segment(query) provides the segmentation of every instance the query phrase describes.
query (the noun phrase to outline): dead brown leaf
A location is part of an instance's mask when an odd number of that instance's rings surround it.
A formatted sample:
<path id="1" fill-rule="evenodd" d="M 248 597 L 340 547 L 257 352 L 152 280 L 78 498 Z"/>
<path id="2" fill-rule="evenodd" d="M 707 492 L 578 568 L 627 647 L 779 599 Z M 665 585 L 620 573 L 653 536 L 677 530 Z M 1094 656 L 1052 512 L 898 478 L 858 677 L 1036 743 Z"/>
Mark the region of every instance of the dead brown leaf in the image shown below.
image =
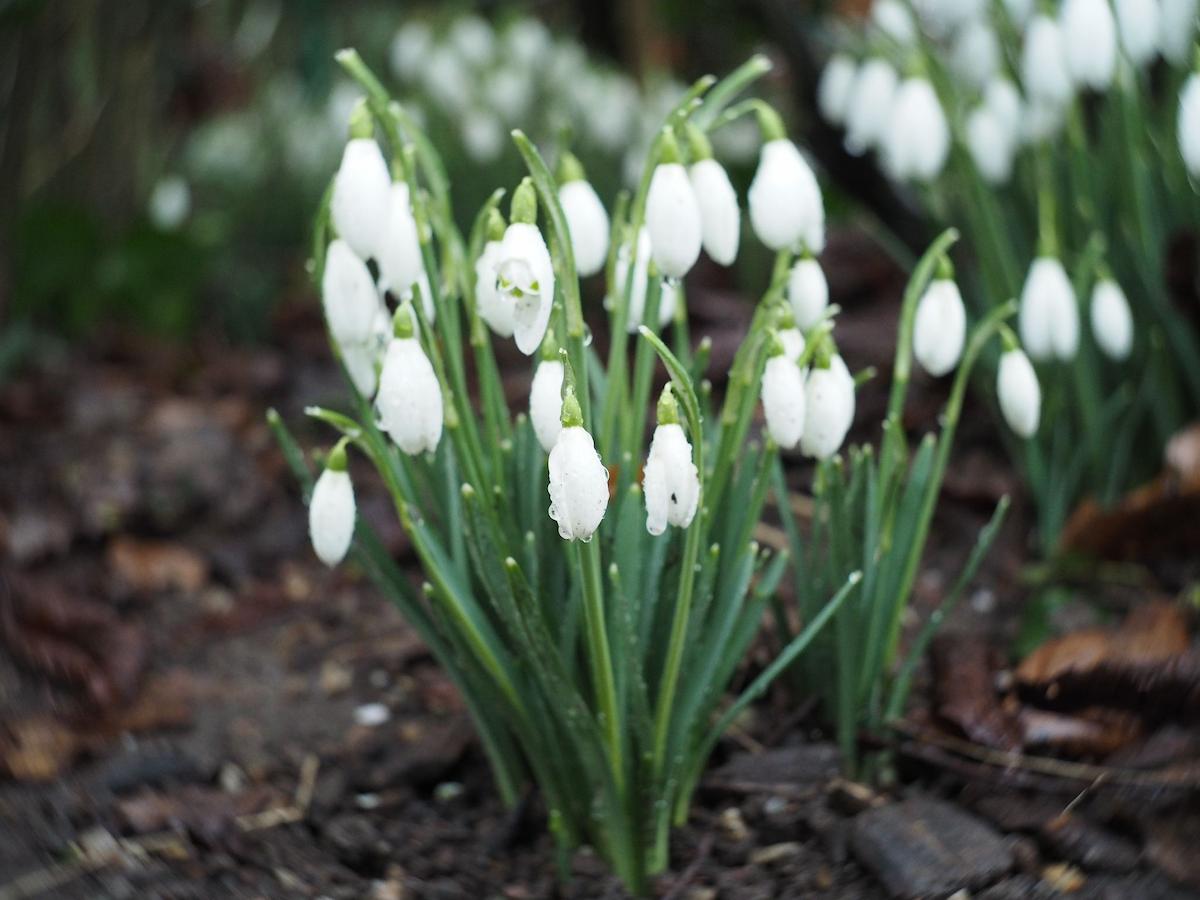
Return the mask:
<path id="1" fill-rule="evenodd" d="M 1001 707 L 996 695 L 992 649 L 982 637 L 951 634 L 944 634 L 935 639 L 930 650 L 934 673 L 935 709 L 939 717 L 957 728 L 970 740 L 991 748 L 1009 751 L 1019 750 L 1022 743 L 1021 728 L 1013 715 Z"/>
<path id="2" fill-rule="evenodd" d="M 146 540 L 121 534 L 110 541 L 107 551 L 107 560 L 109 568 L 117 578 L 137 593 L 153 593 L 172 589 L 190 593 L 197 591 L 209 581 L 209 567 L 207 561 L 196 552 L 180 544 L 166 541 Z"/>
<path id="3" fill-rule="evenodd" d="M 68 726 L 49 714 L 36 714 L 6 725 L 0 732 L 0 763 L 9 776 L 19 781 L 42 783 L 53 780 L 72 763 L 81 749 L 81 742 L 77 734 Z"/>
<path id="4" fill-rule="evenodd" d="M 271 804 L 274 796 L 269 787 L 261 786 L 233 794 L 214 788 L 191 784 L 166 793 L 151 789 L 145 789 L 129 797 L 117 801 L 116 810 L 125 830 L 138 834 L 152 833 L 168 829 L 183 829 L 207 843 L 212 843 L 233 826 L 239 817 L 259 812 Z"/>
<path id="5" fill-rule="evenodd" d="M 1027 707 L 1021 707 L 1019 719 L 1024 736 L 1023 742 L 1026 749 L 1055 752 L 1069 756 L 1105 757 L 1127 746 L 1145 733 L 1140 719 L 1131 713 L 1103 708 L 1084 710 L 1075 716 Z"/>

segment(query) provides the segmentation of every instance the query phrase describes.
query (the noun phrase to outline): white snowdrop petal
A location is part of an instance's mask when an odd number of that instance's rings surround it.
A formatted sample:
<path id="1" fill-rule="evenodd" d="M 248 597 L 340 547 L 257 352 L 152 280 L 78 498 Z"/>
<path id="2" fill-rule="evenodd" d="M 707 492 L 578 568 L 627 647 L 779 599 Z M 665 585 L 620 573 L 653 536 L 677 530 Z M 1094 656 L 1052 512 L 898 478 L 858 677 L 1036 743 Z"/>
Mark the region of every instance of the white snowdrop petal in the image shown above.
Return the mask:
<path id="1" fill-rule="evenodd" d="M 380 377 L 376 404 L 381 427 L 406 454 L 413 455 L 436 450 L 443 429 L 443 395 L 433 367 L 415 338 L 394 338 L 388 345 Z"/>
<path id="2" fill-rule="evenodd" d="M 1018 324 L 1022 342 L 1027 353 L 1034 361 L 1043 361 L 1055 358 L 1066 361 L 1074 358 L 1078 345 L 1079 326 L 1077 302 L 1072 285 L 1060 261 L 1052 257 L 1040 257 L 1032 263 L 1021 293 Z"/>
<path id="3" fill-rule="evenodd" d="M 336 239 L 328 246 L 322 278 L 322 300 L 324 312 L 331 333 L 338 344 L 351 344 L 365 341 L 370 334 L 378 306 L 378 299 L 373 281 L 366 265 L 343 239 Z"/>
<path id="4" fill-rule="evenodd" d="M 1131 311 L 1125 293 L 1115 281 L 1106 278 L 1098 281 L 1093 290 L 1090 311 L 1090 323 L 1097 344 L 1108 357 L 1116 361 L 1127 359 L 1132 348 L 1133 336 L 1133 324 Z"/>
<path id="5" fill-rule="evenodd" d="M 1160 0 L 1160 20 L 1159 49 L 1166 60 L 1176 66 L 1187 64 L 1193 45 L 1193 40 L 1196 30 L 1198 0 Z"/>
<path id="6" fill-rule="evenodd" d="M 379 265 L 381 284 L 398 297 L 404 297 L 411 294 L 413 284 L 420 282 L 425 273 L 415 218 L 411 206 L 408 185 L 402 181 L 391 184 L 389 191 L 389 210 L 386 226 L 377 244 L 376 257 Z"/>
<path id="7" fill-rule="evenodd" d="M 896 70 L 887 62 L 879 57 L 868 60 L 859 68 L 850 97 L 846 118 L 845 148 L 853 155 L 862 155 L 876 145 L 882 138 L 887 126 L 899 80 Z"/>
<path id="8" fill-rule="evenodd" d="M 796 363 L 785 355 L 771 357 L 766 363 L 761 386 L 761 396 L 767 429 L 772 439 L 783 449 L 794 449 L 800 442 L 805 431 L 806 409 L 805 375 Z"/>
<path id="9" fill-rule="evenodd" d="M 378 242 L 385 229 L 389 213 L 389 192 L 392 181 L 380 147 L 372 138 L 356 138 L 347 143 L 334 182 L 330 211 L 333 224 L 337 233 L 363 261 L 375 255 Z"/>
<path id="10" fill-rule="evenodd" d="M 834 365 L 827 369 L 814 368 L 808 372 L 805 387 L 805 418 L 800 450 L 806 455 L 818 459 L 826 459 L 834 455 L 840 448 L 852 422 L 855 402 L 853 382 L 843 363 L 838 368 Z"/>
<path id="11" fill-rule="evenodd" d="M 876 27 L 893 40 L 902 45 L 909 46 L 915 42 L 917 33 L 916 25 L 908 8 L 899 0 L 875 0 L 871 5 L 871 18 Z"/>
<path id="12" fill-rule="evenodd" d="M 1108 0 L 1064 0 L 1060 12 L 1061 32 L 1068 70 L 1076 85 L 1094 90 L 1103 90 L 1111 83 L 1115 69 L 1117 42 L 1116 25 Z"/>
<path id="13" fill-rule="evenodd" d="M 649 233 L 644 226 L 639 232 L 634 263 L 632 288 L 627 315 L 626 329 L 630 333 L 636 333 L 640 325 L 644 324 L 646 295 L 648 289 L 651 248 Z M 672 320 L 679 301 L 681 285 L 665 283 L 661 287 L 658 309 L 658 327 L 663 328 Z M 624 291 L 629 271 L 630 246 L 627 242 L 619 249 L 614 273 L 616 290 Z"/>
<path id="14" fill-rule="evenodd" d="M 815 258 L 801 258 L 793 267 L 789 276 L 787 292 L 796 325 L 801 329 L 806 330 L 810 329 L 819 322 L 829 303 L 829 289 L 823 270 Z"/>
<path id="15" fill-rule="evenodd" d="M 857 65 L 849 55 L 839 53 L 831 57 L 824 69 L 818 85 L 818 107 L 827 121 L 835 125 L 844 125 L 857 73 Z"/>
<path id="16" fill-rule="evenodd" d="M 689 174 L 695 197 L 699 206 L 703 248 L 712 260 L 719 264 L 727 266 L 733 263 L 737 255 L 740 238 L 740 211 L 736 192 L 723 166 L 713 158 L 698 161 L 691 166 Z"/>
<path id="17" fill-rule="evenodd" d="M 646 226 L 650 236 L 652 257 L 663 274 L 673 278 L 681 278 L 691 269 L 699 255 L 702 243 L 700 209 L 686 169 L 679 163 L 659 164 L 654 170 L 646 200 Z"/>
<path id="18" fill-rule="evenodd" d="M 510 298 L 501 294 L 498 289 L 496 267 L 500 257 L 501 241 L 488 241 L 475 264 L 476 282 L 476 305 L 482 320 L 498 335 L 505 338 L 512 337 L 514 329 L 515 305 Z"/>
<path id="19" fill-rule="evenodd" d="M 544 360 L 539 363 L 532 380 L 530 392 L 530 418 L 537 438 L 544 451 L 548 453 L 554 448 L 561 430 L 561 420 L 562 403 L 561 394 L 564 377 L 564 366 L 559 360 Z"/>
<path id="20" fill-rule="evenodd" d="M 985 105 L 976 108 L 968 114 L 965 125 L 965 140 L 975 166 L 984 180 L 990 184 L 999 185 L 1006 183 L 1011 176 L 1015 144 L 1012 134 L 1007 132 L 992 109 Z"/>
<path id="21" fill-rule="evenodd" d="M 691 445 L 679 424 L 664 424 L 657 427 L 653 437 L 644 471 L 643 483 L 648 532 L 653 535 L 662 534 L 667 525 L 685 528 L 690 525 L 697 509 L 700 489 L 698 471 L 693 461 Z"/>
<path id="22" fill-rule="evenodd" d="M 1180 151 L 1186 167 L 1193 178 L 1200 178 L 1200 74 L 1193 73 L 1188 78 L 1181 92 L 1178 112 L 1177 127 Z"/>
<path id="23" fill-rule="evenodd" d="M 609 238 L 609 218 L 599 197 L 590 183 L 582 180 L 574 180 L 562 185 L 559 191 L 559 199 L 566 219 L 578 273 L 583 277 L 588 277 L 600 271 L 606 262 Z"/>
<path id="24" fill-rule="evenodd" d="M 956 72 L 972 86 L 982 88 L 996 74 L 1000 64 L 1000 47 L 994 31 L 988 21 L 982 18 L 970 21 L 957 34 L 951 52 L 951 62 Z"/>
<path id="25" fill-rule="evenodd" d="M 964 346 L 966 330 L 966 314 L 960 291 L 955 282 L 947 279 L 934 279 L 918 303 L 914 325 L 913 348 L 914 355 L 922 367 L 933 376 L 940 377 L 954 369 L 960 359 Z"/>
<path id="26" fill-rule="evenodd" d="M 1015 84 L 1007 78 L 998 77 L 990 80 L 984 91 L 984 105 L 996 118 L 1010 143 L 1015 143 L 1019 134 L 1022 106 L 1021 96 Z"/>
<path id="27" fill-rule="evenodd" d="M 751 224 L 760 240 L 771 249 L 778 250 L 793 246 L 804 240 L 808 241 L 817 236 L 818 229 L 823 243 L 824 217 L 823 201 L 818 184 L 810 166 L 793 143 L 785 138 L 767 142 L 762 148 L 759 164 L 749 190 L 748 201 Z M 809 248 L 818 253 L 820 248 Z"/>
<path id="28" fill-rule="evenodd" d="M 1033 18 L 1025 34 L 1021 60 L 1021 72 L 1024 89 L 1031 99 L 1056 108 L 1066 105 L 1071 99 L 1073 92 L 1072 80 L 1067 65 L 1061 29 L 1055 20 L 1042 13 Z"/>
<path id="29" fill-rule="evenodd" d="M 945 164 L 949 149 L 950 132 L 940 102 L 930 82 L 923 78 L 911 78 L 904 81 L 897 91 L 883 139 L 883 162 L 891 177 L 898 180 L 928 182 L 936 179 Z"/>
<path id="30" fill-rule="evenodd" d="M 805 349 L 806 343 L 802 332 L 797 328 L 789 328 L 778 332 L 777 337 L 782 347 L 786 358 L 794 362 L 799 360 Z"/>
<path id="31" fill-rule="evenodd" d="M 317 556 L 326 566 L 334 567 L 343 560 L 350 546 L 355 530 L 356 504 L 350 477 L 347 471 L 336 471 L 326 468 L 319 477 L 314 487 L 309 506 L 309 528 L 312 545 Z"/>
<path id="32" fill-rule="evenodd" d="M 549 474 L 548 490 L 550 501 L 549 514 L 558 524 L 560 536 L 566 540 L 589 541 L 603 519 L 608 503 L 608 473 L 597 452 L 591 435 L 582 427 L 563 428 L 550 454 L 548 466 Z"/>
<path id="33" fill-rule="evenodd" d="M 997 394 L 1002 413 L 1010 428 L 1020 437 L 1029 438 L 1037 432 L 1040 416 L 1041 396 L 1040 387 L 1032 365 L 1025 353 L 1018 349 L 1005 352 L 1001 357 L 997 379 Z"/>
<path id="34" fill-rule="evenodd" d="M 500 295 L 514 303 L 514 338 L 519 349 L 528 356 L 537 351 L 545 334 L 553 304 L 555 280 L 552 261 L 544 239 L 535 225 L 524 223 L 512 223 L 507 228 L 498 253 L 496 265 L 498 291 Z"/>
<path id="35" fill-rule="evenodd" d="M 1157 53 L 1159 47 L 1160 13 L 1159 0 L 1115 0 L 1115 12 L 1121 44 L 1127 56 L 1135 66 L 1142 67 L 1151 62 Z"/>

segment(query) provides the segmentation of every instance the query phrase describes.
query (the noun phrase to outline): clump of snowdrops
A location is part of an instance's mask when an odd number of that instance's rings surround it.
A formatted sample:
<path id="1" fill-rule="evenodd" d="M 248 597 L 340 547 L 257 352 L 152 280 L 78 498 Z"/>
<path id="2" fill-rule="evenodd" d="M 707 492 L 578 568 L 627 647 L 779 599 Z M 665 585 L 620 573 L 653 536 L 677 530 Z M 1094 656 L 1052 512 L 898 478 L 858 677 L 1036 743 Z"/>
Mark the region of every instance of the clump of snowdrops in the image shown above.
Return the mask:
<path id="1" fill-rule="evenodd" d="M 312 266 L 333 345 L 353 389 L 350 411 L 308 410 L 340 434 L 311 490 L 309 513 L 313 549 L 330 566 L 351 555 L 408 618 L 464 694 L 503 799 L 514 803 L 526 783 L 536 783 L 561 853 L 589 842 L 635 892 L 667 864 L 670 825 L 684 821 L 705 760 L 729 723 L 798 656 L 859 581 L 851 572 L 774 661 L 729 702 L 724 696 L 784 572 L 787 554 L 770 555 L 753 540 L 779 447 L 749 440 L 760 389 L 773 434 L 780 414 L 794 419 L 784 440 L 818 457 L 836 453 L 852 419 L 853 385 L 829 337 L 823 277 L 811 256 L 824 244 L 824 205 L 815 177 L 773 109 L 758 100 L 729 103 L 769 67 L 757 56 L 723 80 L 701 78 L 667 116 L 647 157 L 637 190 L 606 209 L 574 154 L 559 146 L 556 178 L 523 132 L 511 134 L 529 172 L 504 205 L 498 189 L 462 235 L 450 215 L 449 179 L 436 150 L 404 106 L 394 102 L 353 50 L 337 58 L 366 93 L 351 118 L 350 139 L 316 221 Z M 765 141 L 747 205 L 754 232 L 777 254 L 774 277 L 739 351 L 719 409 L 702 379 L 710 345 L 688 343 L 683 279 L 702 251 L 724 265 L 736 258 L 742 229 L 739 199 L 711 149 L 709 135 L 746 115 L 758 123 Z M 381 476 L 422 567 L 425 582 L 415 587 L 356 512 L 350 457 L 362 456 Z M 510 340 L 535 363 L 528 410 L 512 414 L 502 390 L 493 344 Z M 580 299 L 580 277 L 605 278 L 611 343 L 604 359 L 592 344 Z M 814 291 L 809 338 L 793 327 L 785 296 L 796 277 Z M 307 463 L 275 414 L 271 421 L 301 481 L 312 484 Z M 785 396 L 774 392 L 781 353 L 790 353 L 787 379 L 808 378 L 810 390 Z M 657 398 L 651 395 L 659 362 L 669 378 Z M 652 409 L 656 424 L 647 447 L 646 420 Z"/>
<path id="2" fill-rule="evenodd" d="M 1040 548 L 1050 554 L 1071 508 L 1086 494 L 1108 503 L 1157 465 L 1166 439 L 1200 408 L 1200 339 L 1167 295 L 1164 266 L 1169 238 L 1178 227 L 1194 227 L 1200 160 L 1200 78 L 1193 63 L 1197 1 L 1187 0 L 1065 0 L 1057 4 L 1023 0 L 876 0 L 861 27 L 841 28 L 842 44 L 827 64 L 818 91 L 822 114 L 845 130 L 846 148 L 854 153 L 875 152 L 882 167 L 937 219 L 964 223 L 973 267 L 964 273 L 968 297 L 979 314 L 1019 296 L 1019 334 L 1044 387 L 1047 428 L 1012 447 L 1038 503 Z"/>

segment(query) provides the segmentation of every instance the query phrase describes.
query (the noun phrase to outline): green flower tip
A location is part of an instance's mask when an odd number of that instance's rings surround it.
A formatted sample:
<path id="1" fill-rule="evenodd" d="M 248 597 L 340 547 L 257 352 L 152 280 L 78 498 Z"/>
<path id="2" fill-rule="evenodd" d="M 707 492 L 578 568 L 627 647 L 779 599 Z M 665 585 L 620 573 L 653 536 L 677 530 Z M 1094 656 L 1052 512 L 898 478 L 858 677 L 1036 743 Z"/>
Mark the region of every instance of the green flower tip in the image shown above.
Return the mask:
<path id="1" fill-rule="evenodd" d="M 705 133 L 693 122 L 689 121 L 686 126 L 686 133 L 691 161 L 695 162 L 713 158 L 713 153 L 711 143 Z"/>
<path id="2" fill-rule="evenodd" d="M 761 100 L 755 103 L 754 107 L 763 141 L 768 142 L 787 138 L 787 134 L 782 119 L 777 111 L 772 106 Z"/>
<path id="3" fill-rule="evenodd" d="M 401 339 L 413 338 L 414 328 L 410 301 L 405 301 L 396 311 L 393 317 L 393 333 L 394 337 Z"/>
<path id="4" fill-rule="evenodd" d="M 499 241 L 503 238 L 507 225 L 501 212 L 497 208 L 493 207 L 489 212 L 486 224 L 486 240 L 489 242 Z"/>
<path id="5" fill-rule="evenodd" d="M 351 139 L 373 138 L 374 132 L 374 123 L 368 105 L 367 99 L 363 96 L 356 103 L 352 111 L 349 122 L 349 135 Z"/>
<path id="6" fill-rule="evenodd" d="M 792 329 L 796 327 L 794 315 L 791 305 L 785 302 L 781 302 L 776 309 L 776 326 L 780 331 Z"/>
<path id="7" fill-rule="evenodd" d="M 657 404 L 657 421 L 659 425 L 680 424 L 678 405 L 673 393 L 672 383 L 668 382 L 664 387 Z"/>
<path id="8" fill-rule="evenodd" d="M 514 192 L 511 204 L 510 218 L 513 223 L 535 224 L 537 217 L 537 198 L 532 179 L 527 175 Z"/>
<path id="9" fill-rule="evenodd" d="M 681 155 L 679 146 L 673 130 L 670 126 L 664 126 L 660 134 L 658 152 L 658 165 L 677 163 L 681 162 Z"/>
<path id="10" fill-rule="evenodd" d="M 580 160 L 568 150 L 564 150 L 560 157 L 557 168 L 557 179 L 560 186 L 575 181 L 586 181 L 586 172 Z"/>
<path id="11" fill-rule="evenodd" d="M 955 274 L 954 266 L 948 255 L 943 254 L 938 260 L 937 273 L 938 280 L 954 280 Z"/>
<path id="12" fill-rule="evenodd" d="M 1002 324 L 999 329 L 999 335 L 1003 351 L 1008 352 L 1017 350 L 1021 350 L 1021 345 L 1016 335 L 1010 327 Z"/>
<path id="13" fill-rule="evenodd" d="M 817 343 L 813 352 L 812 363 L 813 368 L 824 369 L 830 368 L 832 359 L 836 352 L 836 347 L 831 337 L 827 333 Z"/>
<path id="14" fill-rule="evenodd" d="M 560 421 L 563 428 L 582 427 L 583 423 L 582 412 L 573 387 L 568 385 L 564 388 Z"/>
<path id="15" fill-rule="evenodd" d="M 548 362 L 557 361 L 559 358 L 559 347 L 552 327 L 548 327 L 540 349 L 540 357 L 541 361 Z"/>
<path id="16" fill-rule="evenodd" d="M 346 472 L 348 463 L 346 449 L 348 438 L 342 438 L 330 451 L 325 462 L 325 468 L 335 472 Z"/>
<path id="17" fill-rule="evenodd" d="M 476 492 L 472 485 L 464 482 L 460 488 L 460 492 L 463 499 L 469 502 L 475 498 Z"/>

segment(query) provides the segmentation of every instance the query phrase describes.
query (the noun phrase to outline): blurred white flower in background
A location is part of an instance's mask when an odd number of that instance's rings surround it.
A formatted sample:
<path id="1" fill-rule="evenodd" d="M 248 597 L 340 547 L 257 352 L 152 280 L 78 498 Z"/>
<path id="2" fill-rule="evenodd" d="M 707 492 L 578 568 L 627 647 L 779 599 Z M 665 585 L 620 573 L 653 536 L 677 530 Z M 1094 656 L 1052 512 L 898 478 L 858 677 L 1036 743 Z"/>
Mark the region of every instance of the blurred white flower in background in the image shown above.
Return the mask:
<path id="1" fill-rule="evenodd" d="M 1071 100 L 1073 88 L 1061 31 L 1057 22 L 1048 16 L 1040 14 L 1035 16 L 1025 34 L 1021 60 L 1021 75 L 1025 91 L 1034 103 L 1054 107 L 1064 106 Z"/>
<path id="2" fill-rule="evenodd" d="M 1193 46 L 1193 39 L 1196 32 L 1198 0 L 1161 0 L 1159 48 L 1165 58 L 1174 65 L 1182 65 L 1186 63 Z"/>
<path id="3" fill-rule="evenodd" d="M 853 58 L 843 53 L 837 53 L 832 56 L 825 66 L 820 79 L 817 92 L 818 107 L 826 120 L 835 125 L 844 125 L 846 118 L 858 69 Z"/>
<path id="4" fill-rule="evenodd" d="M 873 58 L 863 63 L 859 69 L 851 94 L 846 116 L 846 129 L 845 144 L 847 151 L 854 155 L 862 155 L 876 145 L 886 129 L 899 79 L 895 70 L 885 59 Z"/>
<path id="5" fill-rule="evenodd" d="M 411 80 L 420 72 L 425 57 L 429 52 L 433 44 L 433 33 L 428 24 L 419 19 L 410 19 L 396 31 L 390 46 L 389 60 L 393 73 L 402 80 Z"/>
<path id="6" fill-rule="evenodd" d="M 1193 73 L 1188 78 L 1181 93 L 1177 121 L 1177 130 L 1181 154 L 1188 170 L 1193 178 L 1200 178 L 1200 74 Z"/>
<path id="7" fill-rule="evenodd" d="M 505 148 L 508 137 L 499 121 L 495 116 L 483 109 L 474 109 L 465 115 L 462 122 L 462 139 L 464 148 L 473 161 L 482 164 L 490 163 L 499 157 Z"/>
<path id="8" fill-rule="evenodd" d="M 180 175 L 168 175 L 160 179 L 155 185 L 150 196 L 148 206 L 148 215 L 151 222 L 159 229 L 165 231 L 175 231 L 183 225 L 191 210 L 191 192 L 188 182 Z"/>
<path id="9" fill-rule="evenodd" d="M 965 139 L 967 148 L 981 176 L 990 184 L 997 185 L 1006 183 L 1011 175 L 1015 146 L 1013 135 L 1007 130 L 993 110 L 985 104 L 974 109 L 968 114 L 965 125 Z"/>
<path id="10" fill-rule="evenodd" d="M 900 0 L 874 0 L 871 9 L 871 20 L 880 31 L 901 45 L 908 46 L 915 43 L 917 35 L 916 24 L 907 6 Z"/>
<path id="11" fill-rule="evenodd" d="M 1000 47 L 994 31 L 988 22 L 983 19 L 977 19 L 971 21 L 959 31 L 954 41 L 951 54 L 951 63 L 955 71 L 970 84 L 980 88 L 984 87 L 1000 68 Z"/>
<path id="12" fill-rule="evenodd" d="M 1117 50 L 1116 26 L 1108 0 L 1064 0 L 1060 13 L 1061 31 L 1068 69 L 1077 86 L 1099 91 L 1107 88 L 1113 79 Z"/>
<path id="13" fill-rule="evenodd" d="M 1141 67 L 1151 62 L 1159 49 L 1160 9 L 1158 0 L 1115 0 L 1115 10 L 1121 44 L 1127 56 L 1134 65 Z"/>
<path id="14" fill-rule="evenodd" d="M 495 38 L 491 24 L 486 20 L 476 15 L 469 14 L 458 17 L 448 32 L 448 39 L 459 55 L 462 61 L 479 70 L 489 64 L 493 58 Z"/>
<path id="15" fill-rule="evenodd" d="M 1091 300 L 1090 319 L 1093 334 L 1100 349 L 1112 360 L 1121 361 L 1127 358 L 1132 348 L 1134 331 L 1131 311 L 1125 293 L 1117 282 L 1111 278 L 1101 278 L 1094 287 Z"/>
<path id="16" fill-rule="evenodd" d="M 882 161 L 890 176 L 896 180 L 927 182 L 933 181 L 941 172 L 947 159 L 950 143 L 949 127 L 934 88 L 926 78 L 909 78 L 904 81 L 896 92 L 886 129 L 883 134 Z"/>

